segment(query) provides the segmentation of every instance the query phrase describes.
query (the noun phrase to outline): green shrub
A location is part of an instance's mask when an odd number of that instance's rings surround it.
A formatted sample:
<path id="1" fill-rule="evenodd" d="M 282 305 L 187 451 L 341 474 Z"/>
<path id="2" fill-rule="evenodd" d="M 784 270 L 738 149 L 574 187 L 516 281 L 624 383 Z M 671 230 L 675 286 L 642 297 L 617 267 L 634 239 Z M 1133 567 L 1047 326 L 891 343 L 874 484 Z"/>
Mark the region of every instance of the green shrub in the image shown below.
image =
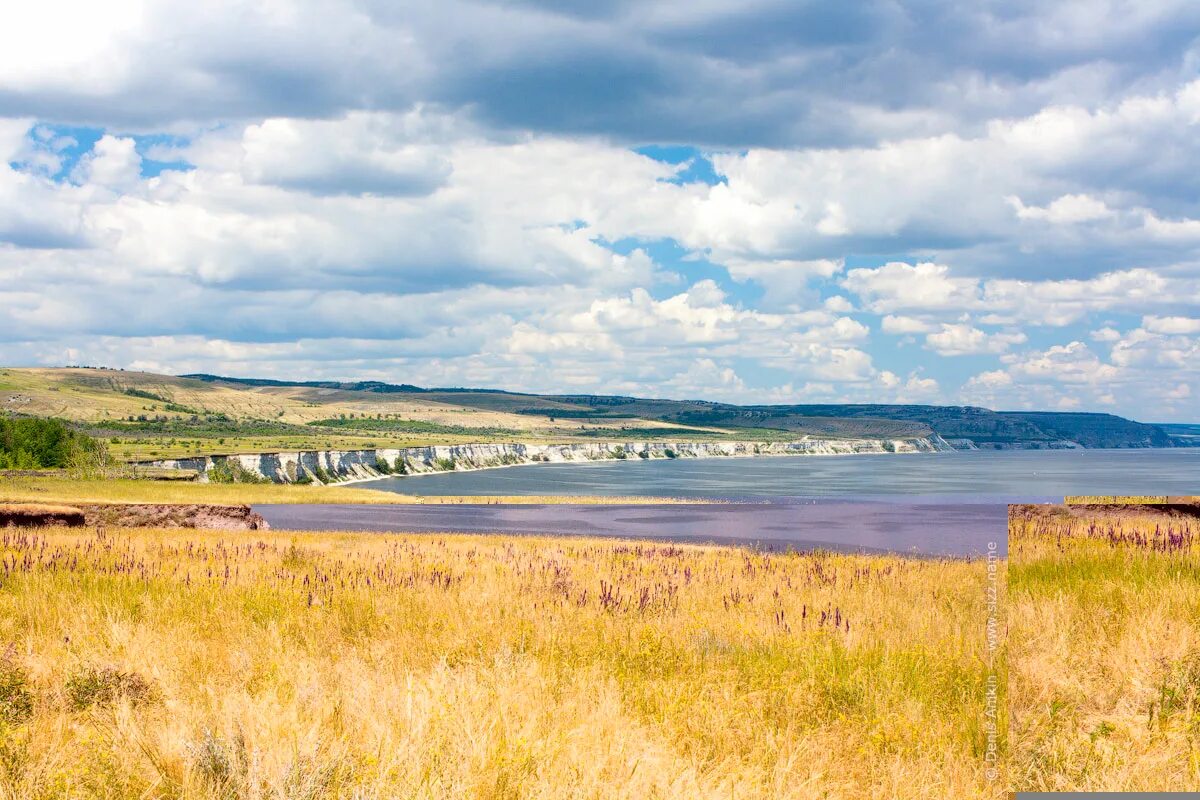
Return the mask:
<path id="1" fill-rule="evenodd" d="M 397 456 L 394 465 L 394 473 L 401 475 L 408 474 L 408 466 L 403 456 Z"/>
<path id="2" fill-rule="evenodd" d="M 207 470 L 209 482 L 227 484 L 235 483 L 254 484 L 262 484 L 271 483 L 270 479 L 244 468 L 239 462 L 232 460 L 225 460 L 216 463 Z"/>
<path id="3" fill-rule="evenodd" d="M 123 389 L 123 394 L 130 396 L 150 400 L 162 402 L 169 402 L 167 399 L 155 393 L 143 390 L 132 388 Z"/>
<path id="4" fill-rule="evenodd" d="M 170 402 L 165 405 L 165 410 L 169 412 L 182 413 L 198 415 L 200 412 L 190 407 Z"/>
<path id="5" fill-rule="evenodd" d="M 392 473 L 392 468 L 385 458 L 377 458 L 374 467 L 380 474 L 388 475 Z"/>
<path id="6" fill-rule="evenodd" d="M 328 472 L 322 467 L 318 465 L 313 471 L 315 479 L 326 484 L 331 482 L 331 478 Z"/>
<path id="7" fill-rule="evenodd" d="M 33 712 L 33 695 L 29 688 L 28 676 L 25 671 L 4 655 L 0 655 L 0 722 L 11 724 L 20 724 L 29 719 Z"/>
<path id="8" fill-rule="evenodd" d="M 627 458 L 627 454 L 623 446 L 618 446 L 612 451 L 612 455 L 614 458 L 623 460 Z"/>
<path id="9" fill-rule="evenodd" d="M 108 453 L 105 444 L 73 429 L 64 420 L 32 418 L 0 418 L 0 468 L 16 469 L 69 468 L 83 469 L 108 465 Z"/>
<path id="10" fill-rule="evenodd" d="M 666 458 L 671 459 L 677 458 L 677 453 L 672 449 L 668 448 L 664 450 L 664 454 Z"/>
<path id="11" fill-rule="evenodd" d="M 140 705 L 151 701 L 154 696 L 154 688 L 147 679 L 135 672 L 127 672 L 111 668 L 89 668 L 70 677 L 65 686 L 65 690 L 68 703 L 73 710 L 80 711 L 96 706 L 108 706 L 120 698 L 126 698 L 134 705 Z"/>
<path id="12" fill-rule="evenodd" d="M 452 458 L 436 458 L 433 463 L 434 468 L 441 471 L 453 471 L 456 467 L 456 461 Z"/>

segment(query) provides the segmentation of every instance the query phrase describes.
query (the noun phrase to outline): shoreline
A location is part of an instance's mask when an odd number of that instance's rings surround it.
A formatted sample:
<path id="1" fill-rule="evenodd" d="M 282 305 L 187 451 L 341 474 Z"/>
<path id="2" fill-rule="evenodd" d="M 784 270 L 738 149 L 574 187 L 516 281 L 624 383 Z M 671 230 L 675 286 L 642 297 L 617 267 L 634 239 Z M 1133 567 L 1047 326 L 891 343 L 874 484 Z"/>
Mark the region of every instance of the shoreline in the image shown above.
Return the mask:
<path id="1" fill-rule="evenodd" d="M 134 466 L 174 470 L 195 470 L 201 482 L 208 482 L 208 471 L 216 469 L 250 474 L 284 484 L 308 482 L 324 485 L 343 485 L 387 478 L 474 471 L 546 463 L 592 463 L 605 461 L 833 455 L 897 455 L 954 450 L 937 435 L 904 440 L 822 439 L 807 438 L 785 442 L 726 441 L 700 442 L 638 441 L 557 444 L 534 444 L 521 442 L 346 450 L 313 450 L 201 456 L 134 462 Z M 403 465 L 403 472 L 394 471 L 393 465 Z M 378 469 L 382 462 L 388 469 Z"/>

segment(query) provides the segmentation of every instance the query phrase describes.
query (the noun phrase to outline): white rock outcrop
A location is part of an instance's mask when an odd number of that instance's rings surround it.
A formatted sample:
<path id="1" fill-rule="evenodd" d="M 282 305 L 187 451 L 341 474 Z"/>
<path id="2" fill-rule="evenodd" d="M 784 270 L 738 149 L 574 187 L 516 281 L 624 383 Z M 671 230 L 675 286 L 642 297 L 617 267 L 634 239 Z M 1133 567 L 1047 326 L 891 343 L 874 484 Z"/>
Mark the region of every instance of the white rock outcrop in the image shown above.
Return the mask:
<path id="1" fill-rule="evenodd" d="M 277 483 L 292 483 L 297 481 L 330 482 L 371 479 L 387 475 L 375 466 L 382 460 L 397 473 L 396 464 L 403 464 L 403 471 L 410 475 L 456 470 L 465 471 L 523 464 L 634 459 L 874 454 L 895 454 L 948 451 L 954 449 L 937 435 L 926 438 L 887 440 L 806 438 L 789 442 L 761 442 L 739 441 L 695 442 L 636 441 L 557 444 L 512 443 L 445 445 L 422 447 L 299 451 L 190 457 L 142 462 L 145 466 L 197 470 L 201 481 L 208 481 L 208 472 L 216 466 L 234 466 Z"/>

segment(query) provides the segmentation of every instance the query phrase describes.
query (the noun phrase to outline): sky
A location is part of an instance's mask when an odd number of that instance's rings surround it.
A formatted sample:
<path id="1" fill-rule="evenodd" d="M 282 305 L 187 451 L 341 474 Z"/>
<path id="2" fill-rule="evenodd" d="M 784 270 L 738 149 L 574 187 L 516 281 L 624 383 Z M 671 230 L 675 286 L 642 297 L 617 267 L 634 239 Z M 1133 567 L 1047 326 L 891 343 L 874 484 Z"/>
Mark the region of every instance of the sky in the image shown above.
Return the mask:
<path id="1" fill-rule="evenodd" d="M 1192 0 L 863 0 L 634 1 L 212 0 L 204 3 L 39 1 L 0 8 L 0 363 L 12 366 L 84 365 L 294 379 L 371 379 L 431 386 L 476 386 L 540 392 L 605 393 L 752 403 L 904 402 L 1110 412 L 1149 422 L 1200 421 L 1200 5 Z"/>

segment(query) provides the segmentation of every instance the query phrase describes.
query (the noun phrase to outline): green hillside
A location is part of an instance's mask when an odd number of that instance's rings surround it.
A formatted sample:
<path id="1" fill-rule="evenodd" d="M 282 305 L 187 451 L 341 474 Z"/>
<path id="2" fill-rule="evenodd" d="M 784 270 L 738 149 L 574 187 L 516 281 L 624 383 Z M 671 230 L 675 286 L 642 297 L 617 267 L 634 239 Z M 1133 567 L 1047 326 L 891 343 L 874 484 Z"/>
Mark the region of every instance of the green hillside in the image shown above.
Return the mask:
<path id="1" fill-rule="evenodd" d="M 936 434 L 967 446 L 988 448 L 1081 446 L 1087 448 L 1179 447 L 1185 441 L 1168 435 L 1161 427 L 1102 413 L 1036 412 L 998 412 L 980 407 L 870 404 L 740 405 L 702 401 L 687 401 L 599 395 L 540 395 L 491 390 L 456 388 L 423 388 L 408 384 L 395 385 L 376 382 L 323 382 L 287 384 L 283 382 L 225 378 L 209 375 L 187 376 L 217 384 L 317 386 L 329 390 L 401 394 L 483 410 L 541 418 L 558 423 L 567 420 L 616 423 L 622 421 L 658 422 L 747 436 L 811 435 L 832 437 L 907 438 Z"/>

